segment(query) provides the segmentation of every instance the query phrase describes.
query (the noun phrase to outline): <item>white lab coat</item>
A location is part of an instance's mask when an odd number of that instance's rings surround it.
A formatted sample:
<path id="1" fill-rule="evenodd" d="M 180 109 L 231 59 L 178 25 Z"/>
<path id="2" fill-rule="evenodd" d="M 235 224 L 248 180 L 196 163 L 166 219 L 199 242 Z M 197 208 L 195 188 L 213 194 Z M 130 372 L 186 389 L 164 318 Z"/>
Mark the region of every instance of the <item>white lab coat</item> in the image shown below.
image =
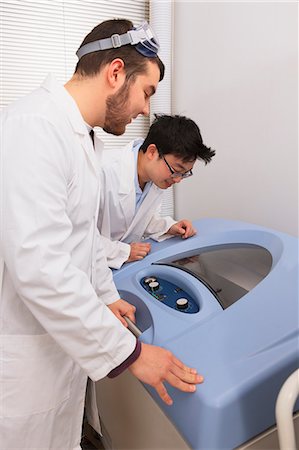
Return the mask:
<path id="1" fill-rule="evenodd" d="M 67 450 L 79 447 L 87 376 L 96 381 L 103 377 L 127 358 L 135 348 L 136 340 L 105 305 L 118 299 L 119 295 L 112 281 L 111 272 L 108 268 L 96 226 L 99 198 L 98 161 L 84 122 L 75 101 L 50 75 L 40 88 L 3 111 L 1 115 L 1 150 L 0 193 L 1 197 L 0 284 L 1 297 L 0 308 L 0 450 L 51 449 Z"/>
<path id="2" fill-rule="evenodd" d="M 130 242 L 138 242 L 145 238 L 151 238 L 157 241 L 161 241 L 172 236 L 164 234 L 176 222 L 170 217 L 160 217 L 160 211 L 162 200 L 163 190 L 153 184 L 140 206 L 135 214 L 136 193 L 134 180 L 136 169 L 136 165 L 132 148 L 143 140 L 138 139 L 131 142 L 124 148 L 103 151 L 101 168 L 100 173 L 101 184 L 100 203 L 98 225 L 100 232 L 109 266 L 116 269 L 120 268 L 124 262 L 128 259 L 130 252 Z"/>

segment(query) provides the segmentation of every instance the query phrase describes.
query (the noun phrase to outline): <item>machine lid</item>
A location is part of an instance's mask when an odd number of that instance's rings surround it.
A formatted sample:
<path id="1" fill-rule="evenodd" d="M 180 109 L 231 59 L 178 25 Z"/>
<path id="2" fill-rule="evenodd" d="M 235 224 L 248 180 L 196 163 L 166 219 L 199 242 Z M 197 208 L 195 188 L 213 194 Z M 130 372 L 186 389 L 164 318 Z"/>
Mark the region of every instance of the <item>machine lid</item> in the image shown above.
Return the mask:
<path id="1" fill-rule="evenodd" d="M 184 253 L 178 260 L 178 257 L 160 260 L 153 264 L 172 266 L 185 271 L 197 278 L 208 287 L 223 308 L 225 309 L 241 298 L 251 290 L 267 276 L 271 269 L 272 265 L 272 254 L 266 249 L 258 245 L 241 243 L 239 244 L 229 244 L 217 245 L 194 250 L 192 252 Z"/>

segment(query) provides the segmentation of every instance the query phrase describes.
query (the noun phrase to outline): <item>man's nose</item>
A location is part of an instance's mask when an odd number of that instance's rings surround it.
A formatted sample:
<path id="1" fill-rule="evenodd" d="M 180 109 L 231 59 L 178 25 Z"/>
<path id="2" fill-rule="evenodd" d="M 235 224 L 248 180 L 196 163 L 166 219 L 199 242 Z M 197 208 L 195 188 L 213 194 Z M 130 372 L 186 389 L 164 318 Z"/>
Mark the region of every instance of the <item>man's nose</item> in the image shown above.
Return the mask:
<path id="1" fill-rule="evenodd" d="M 181 182 L 183 178 L 179 176 L 178 177 L 174 177 L 173 179 L 175 183 L 177 183 Z"/>
<path id="2" fill-rule="evenodd" d="M 145 116 L 149 116 L 150 111 L 150 107 L 149 102 L 146 102 L 142 111 L 141 114 Z"/>

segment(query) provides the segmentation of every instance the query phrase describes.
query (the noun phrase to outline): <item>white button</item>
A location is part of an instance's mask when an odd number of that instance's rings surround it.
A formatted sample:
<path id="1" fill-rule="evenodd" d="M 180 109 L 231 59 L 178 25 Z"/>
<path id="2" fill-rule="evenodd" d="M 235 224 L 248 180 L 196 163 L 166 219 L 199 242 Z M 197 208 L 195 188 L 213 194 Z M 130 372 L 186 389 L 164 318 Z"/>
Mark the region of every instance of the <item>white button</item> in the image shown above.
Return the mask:
<path id="1" fill-rule="evenodd" d="M 178 309 L 186 309 L 188 306 L 188 300 L 185 298 L 180 298 L 176 300 L 176 304 Z"/>
<path id="2" fill-rule="evenodd" d="M 149 283 L 157 281 L 158 280 L 154 277 L 148 277 L 144 279 L 144 283 L 146 284 L 150 284 Z"/>
<path id="3" fill-rule="evenodd" d="M 148 284 L 148 285 L 151 290 L 154 291 L 159 289 L 159 282 L 155 281 L 153 281 Z"/>

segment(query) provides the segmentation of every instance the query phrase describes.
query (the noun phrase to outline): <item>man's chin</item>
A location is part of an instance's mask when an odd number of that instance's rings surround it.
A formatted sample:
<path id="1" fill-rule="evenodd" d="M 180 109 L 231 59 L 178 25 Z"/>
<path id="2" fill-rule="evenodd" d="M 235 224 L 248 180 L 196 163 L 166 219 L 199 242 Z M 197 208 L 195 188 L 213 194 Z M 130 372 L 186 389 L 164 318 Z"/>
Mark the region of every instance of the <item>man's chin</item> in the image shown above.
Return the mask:
<path id="1" fill-rule="evenodd" d="M 103 129 L 106 133 L 111 134 L 117 136 L 119 136 L 125 133 L 126 128 L 125 126 L 117 128 L 116 127 L 114 128 L 108 126 L 104 126 Z"/>
<path id="2" fill-rule="evenodd" d="M 156 186 L 157 186 L 161 189 L 165 190 L 172 186 L 173 185 L 165 181 L 164 182 L 156 183 L 155 182 Z"/>
<path id="3" fill-rule="evenodd" d="M 171 181 L 170 182 L 166 180 L 165 183 L 166 186 L 165 189 L 171 188 L 169 187 L 173 186 L 174 183 Z"/>

